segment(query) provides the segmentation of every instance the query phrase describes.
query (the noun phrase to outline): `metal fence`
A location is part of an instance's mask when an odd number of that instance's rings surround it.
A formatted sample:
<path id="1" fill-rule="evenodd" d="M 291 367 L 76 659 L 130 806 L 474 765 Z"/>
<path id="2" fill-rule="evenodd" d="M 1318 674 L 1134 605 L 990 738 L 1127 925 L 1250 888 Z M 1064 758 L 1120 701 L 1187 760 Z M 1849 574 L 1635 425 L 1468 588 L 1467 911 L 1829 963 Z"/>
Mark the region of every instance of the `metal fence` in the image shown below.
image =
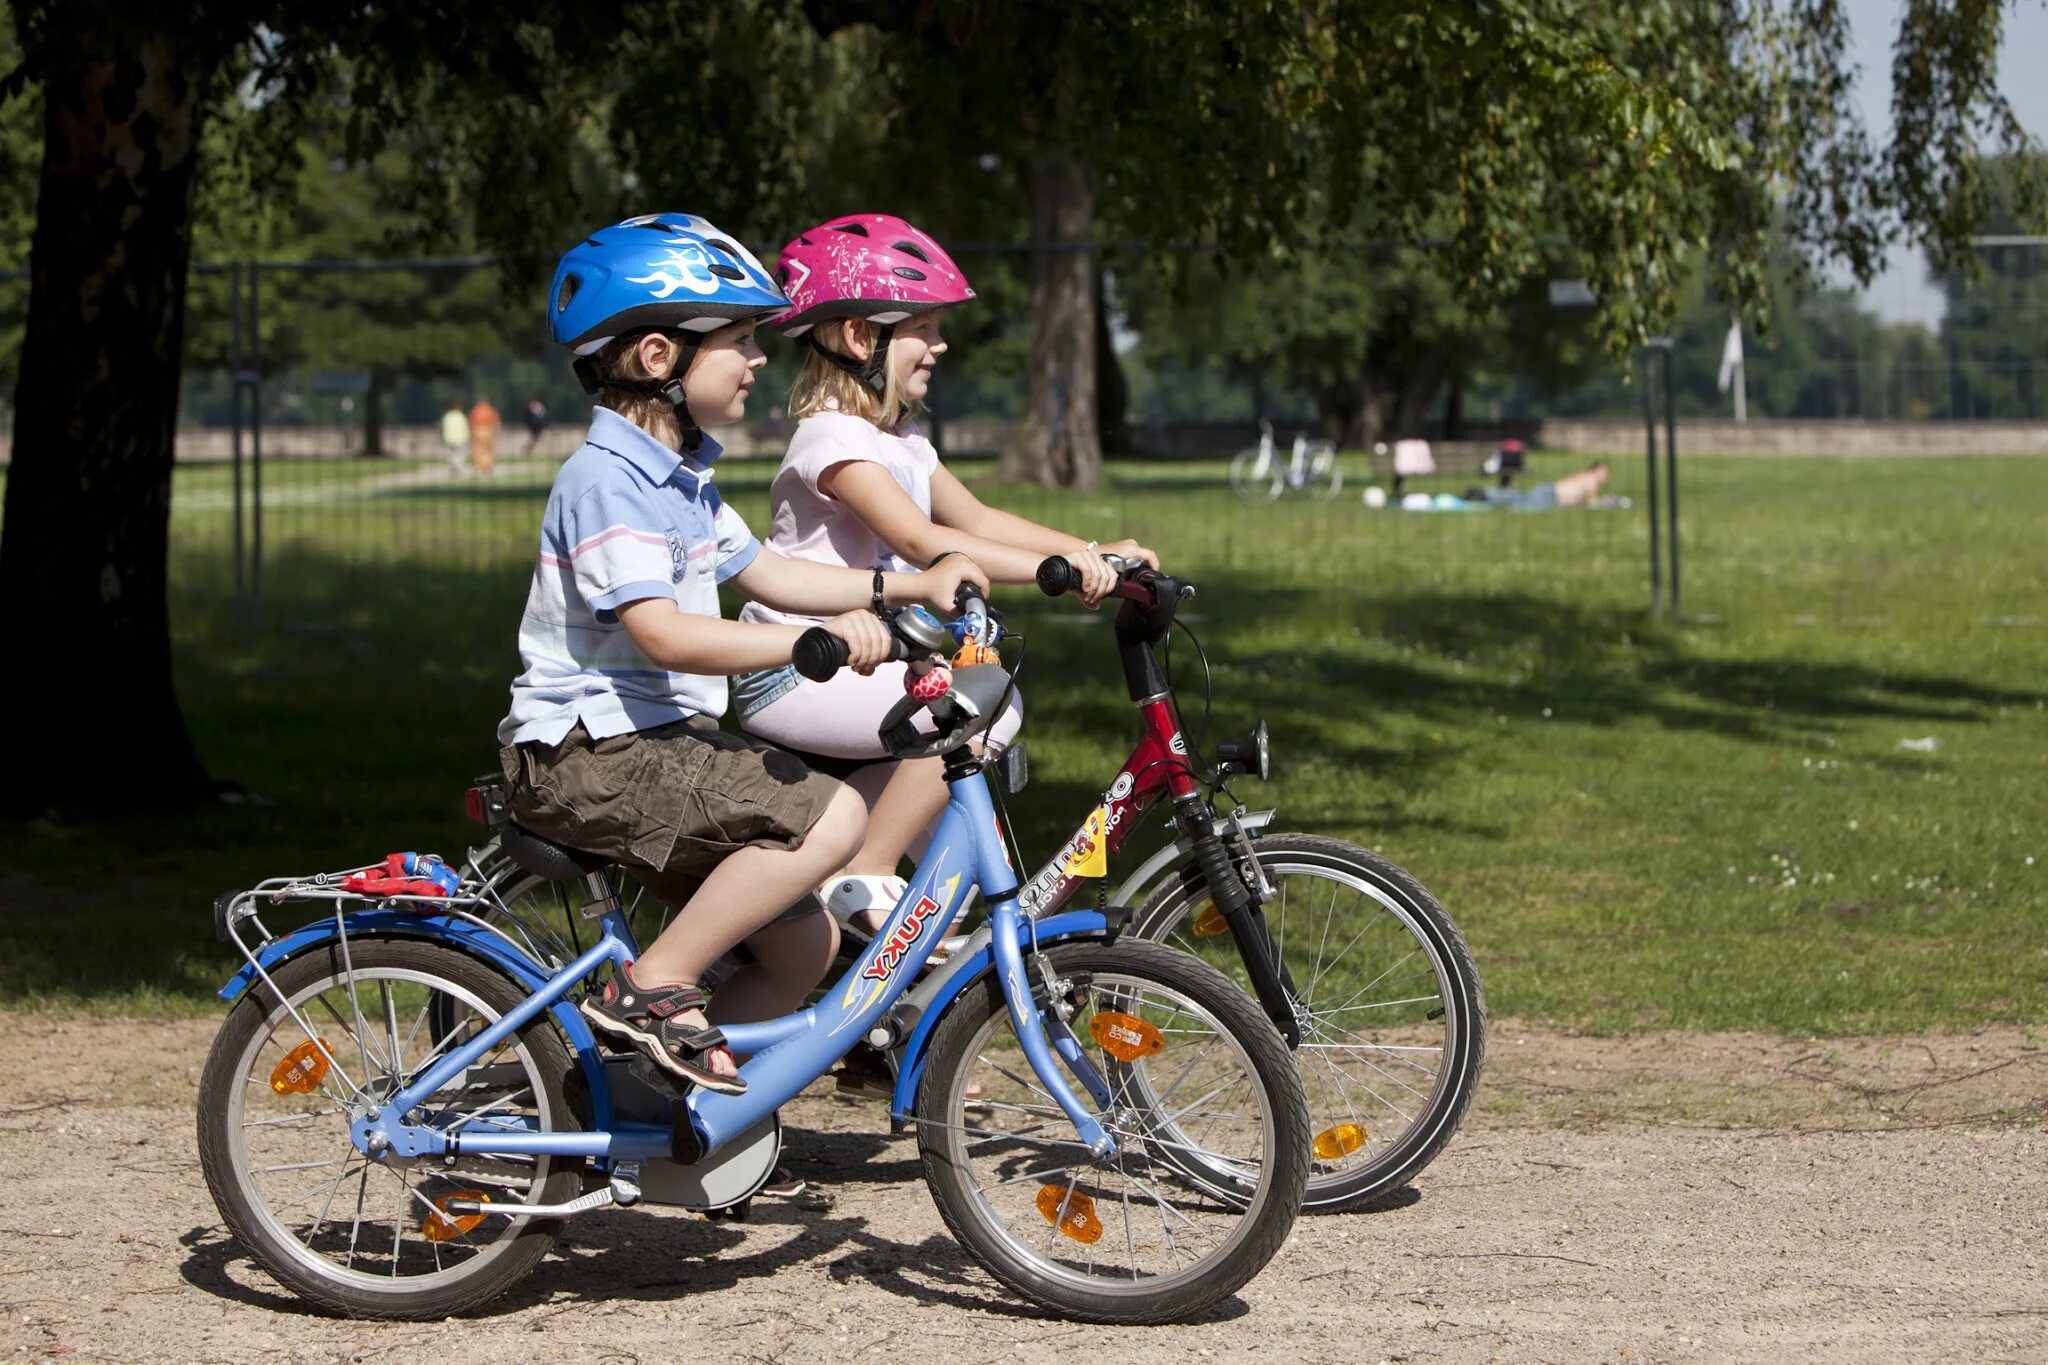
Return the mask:
<path id="1" fill-rule="evenodd" d="M 173 581 L 184 610 L 233 610 L 243 621 L 336 629 L 415 572 L 469 585 L 498 612 L 528 571 L 540 506 L 557 463 L 580 440 L 588 401 L 521 311 L 501 308 L 489 263 L 467 259 L 405 262 L 245 262 L 194 267 L 173 506 Z M 1275 421 L 1283 442 L 1322 423 L 1312 400 L 1279 376 L 1192 365 L 1151 348 L 1111 312 L 1109 330 L 1134 458 L 1086 512 L 1093 524 L 1172 538 L 1189 526 L 1187 494 L 1214 489 L 1216 514 L 1203 520 L 1205 553 L 1313 560 L 1363 584 L 1443 579 L 1448 564 L 1510 582 L 1566 564 L 1642 588 L 1651 556 L 1650 489 L 1641 456 L 1615 462 L 1615 488 L 1634 508 L 1555 523 L 1510 516 L 1479 533 L 1444 518 L 1369 517 L 1358 493 L 1386 470 L 1363 451 L 1344 457 L 1345 490 L 1322 505 L 1292 498 L 1287 511 L 1232 506 L 1220 465 L 1169 461 L 1251 445 L 1261 417 Z M 1739 382 L 1751 422 L 1791 418 L 2039 422 L 2048 417 L 2048 239 L 1985 239 L 1976 276 L 1933 281 L 1893 299 L 1826 290 L 1781 301 L 1773 335 L 1747 336 Z M 1478 338 L 1456 375 L 1410 423 L 1451 457 L 1421 491 L 1458 493 L 1483 478 L 1478 461 L 1499 437 L 1563 416 L 1613 418 L 1617 451 L 1641 452 L 1646 392 L 1605 365 L 1560 376 L 1495 338 Z M 1022 408 L 1028 325 L 1028 249 L 974 248 L 965 253 L 986 306 L 960 312 L 936 389 L 932 422 L 949 457 L 974 476 Z M 772 341 L 751 424 L 733 435 L 723 481 L 734 504 L 765 528 L 767 476 L 788 435 L 781 408 L 799 353 Z M 1682 316 L 1665 355 L 1682 445 L 1686 422 L 1732 412 L 1736 394 L 1720 387 L 1729 319 L 1704 301 Z M 27 282 L 0 277 L 0 404 L 9 401 Z M 1532 481 L 1585 464 L 1563 455 L 1538 459 Z M 475 437 L 487 406 L 500 424 L 488 458 Z M 442 422 L 452 408 L 469 434 L 445 441 Z M 1052 500 L 1041 510 L 1072 518 L 1074 506 Z M 1113 298 L 1119 257 L 1104 253 Z"/>

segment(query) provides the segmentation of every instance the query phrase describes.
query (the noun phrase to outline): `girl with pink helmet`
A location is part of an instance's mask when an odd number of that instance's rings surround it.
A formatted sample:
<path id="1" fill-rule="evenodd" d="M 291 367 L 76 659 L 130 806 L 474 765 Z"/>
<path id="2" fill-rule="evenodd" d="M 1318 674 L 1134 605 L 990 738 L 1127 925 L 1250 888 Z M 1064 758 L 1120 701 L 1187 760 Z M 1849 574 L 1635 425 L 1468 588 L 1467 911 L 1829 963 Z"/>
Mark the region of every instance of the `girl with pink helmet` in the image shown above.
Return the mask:
<path id="1" fill-rule="evenodd" d="M 767 544 L 784 556 L 878 571 L 931 564 L 948 555 L 968 555 L 996 583 L 1029 584 L 1048 555 L 1065 555 L 1080 573 L 1084 600 L 1093 606 L 1116 582 L 1102 552 L 1157 562 L 1153 553 L 1129 539 L 1102 545 L 987 506 L 943 465 L 914 420 L 946 345 L 940 332 L 945 309 L 975 298 L 961 268 L 934 239 L 899 217 L 866 213 L 832 219 L 798 236 L 781 250 L 778 273 L 791 307 L 772 324 L 809 348 L 789 404 L 799 423 L 771 487 L 773 530 Z M 801 752 L 873 762 L 848 780 L 869 803 L 867 842 L 845 869 L 819 889 L 829 909 L 856 932 L 878 926 L 903 889 L 896 865 L 945 806 L 939 759 L 887 763 L 876 733 L 884 713 L 903 693 L 907 664 L 884 665 L 867 677 L 844 672 L 825 684 L 807 681 L 786 667 L 737 678 L 734 695 L 741 723 L 749 732 Z M 1022 718 L 1013 708 L 989 733 L 992 745 L 1013 739 Z M 756 604 L 741 613 L 746 620 L 799 622 Z"/>

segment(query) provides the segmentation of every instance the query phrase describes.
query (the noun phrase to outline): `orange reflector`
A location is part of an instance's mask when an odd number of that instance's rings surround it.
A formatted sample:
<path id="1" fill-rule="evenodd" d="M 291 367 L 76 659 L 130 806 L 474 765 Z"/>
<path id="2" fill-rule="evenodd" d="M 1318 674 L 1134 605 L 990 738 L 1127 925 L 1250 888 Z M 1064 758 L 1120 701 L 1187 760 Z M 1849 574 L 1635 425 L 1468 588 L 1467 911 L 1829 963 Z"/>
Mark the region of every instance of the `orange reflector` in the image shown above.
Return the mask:
<path id="1" fill-rule="evenodd" d="M 485 1215 L 481 1212 L 467 1212 L 449 1213 L 448 1206 L 452 1201 L 461 1200 L 488 1204 L 490 1198 L 485 1192 L 477 1190 L 463 1190 L 444 1195 L 434 1201 L 435 1211 L 426 1215 L 422 1221 L 422 1235 L 430 1242 L 447 1242 L 467 1234 L 481 1223 Z"/>
<path id="2" fill-rule="evenodd" d="M 1042 1215 L 1065 1235 L 1083 1244 L 1093 1244 L 1103 1236 L 1103 1228 L 1096 1215 L 1092 1198 L 1084 1193 L 1053 1185 L 1042 1186 L 1035 1203 Z"/>
<path id="3" fill-rule="evenodd" d="M 1191 927 L 1192 933 L 1199 937 L 1213 937 L 1222 935 L 1228 932 L 1228 923 L 1220 912 L 1212 907 L 1201 912 L 1196 918 Z"/>
<path id="4" fill-rule="evenodd" d="M 1157 1028 L 1137 1017 L 1113 1011 L 1101 1011 L 1090 1020 L 1090 1033 L 1099 1046 L 1119 1060 L 1127 1062 L 1157 1053 L 1163 1049 L 1163 1037 Z"/>
<path id="5" fill-rule="evenodd" d="M 278 1095 L 310 1093 L 321 1083 L 328 1071 L 331 1046 L 324 1039 L 317 1043 L 309 1040 L 292 1049 L 271 1073 L 269 1085 Z"/>
<path id="6" fill-rule="evenodd" d="M 1362 1126 L 1351 1123 L 1340 1123 L 1316 1135 L 1311 1147 L 1316 1158 L 1327 1161 L 1336 1160 L 1358 1150 L 1367 1139 L 1368 1134 Z"/>

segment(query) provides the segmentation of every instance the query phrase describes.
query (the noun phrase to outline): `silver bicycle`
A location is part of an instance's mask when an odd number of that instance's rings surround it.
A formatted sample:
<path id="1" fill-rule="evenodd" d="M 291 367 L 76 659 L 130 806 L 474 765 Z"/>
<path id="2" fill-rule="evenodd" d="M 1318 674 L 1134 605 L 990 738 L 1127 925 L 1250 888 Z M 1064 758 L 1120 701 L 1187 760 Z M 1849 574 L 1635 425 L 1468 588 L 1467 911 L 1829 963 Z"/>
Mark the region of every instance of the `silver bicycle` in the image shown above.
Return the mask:
<path id="1" fill-rule="evenodd" d="M 1272 502 L 1287 493 L 1305 493 L 1320 497 L 1333 497 L 1342 488 L 1342 472 L 1337 460 L 1334 442 L 1309 439 L 1305 433 L 1297 432 L 1289 456 L 1282 458 L 1276 448 L 1271 422 L 1261 421 L 1260 443 L 1233 456 L 1228 470 L 1232 489 L 1242 500 Z"/>

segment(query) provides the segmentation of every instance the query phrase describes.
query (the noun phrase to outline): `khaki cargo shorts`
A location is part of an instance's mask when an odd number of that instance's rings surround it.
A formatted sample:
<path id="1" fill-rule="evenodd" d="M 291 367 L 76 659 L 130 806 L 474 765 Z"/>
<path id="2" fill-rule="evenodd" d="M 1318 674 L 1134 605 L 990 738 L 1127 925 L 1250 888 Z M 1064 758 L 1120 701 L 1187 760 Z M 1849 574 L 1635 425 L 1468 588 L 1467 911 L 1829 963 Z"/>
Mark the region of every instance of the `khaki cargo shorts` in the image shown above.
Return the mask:
<path id="1" fill-rule="evenodd" d="M 840 784 L 765 741 L 719 730 L 711 717 L 698 717 L 594 741 L 580 723 L 556 745 L 528 743 L 500 749 L 512 819 L 529 831 L 558 844 L 622 864 L 664 898 L 681 903 L 725 857 L 743 847 L 796 848 L 826 808 Z M 816 909 L 808 900 L 791 909 Z"/>

